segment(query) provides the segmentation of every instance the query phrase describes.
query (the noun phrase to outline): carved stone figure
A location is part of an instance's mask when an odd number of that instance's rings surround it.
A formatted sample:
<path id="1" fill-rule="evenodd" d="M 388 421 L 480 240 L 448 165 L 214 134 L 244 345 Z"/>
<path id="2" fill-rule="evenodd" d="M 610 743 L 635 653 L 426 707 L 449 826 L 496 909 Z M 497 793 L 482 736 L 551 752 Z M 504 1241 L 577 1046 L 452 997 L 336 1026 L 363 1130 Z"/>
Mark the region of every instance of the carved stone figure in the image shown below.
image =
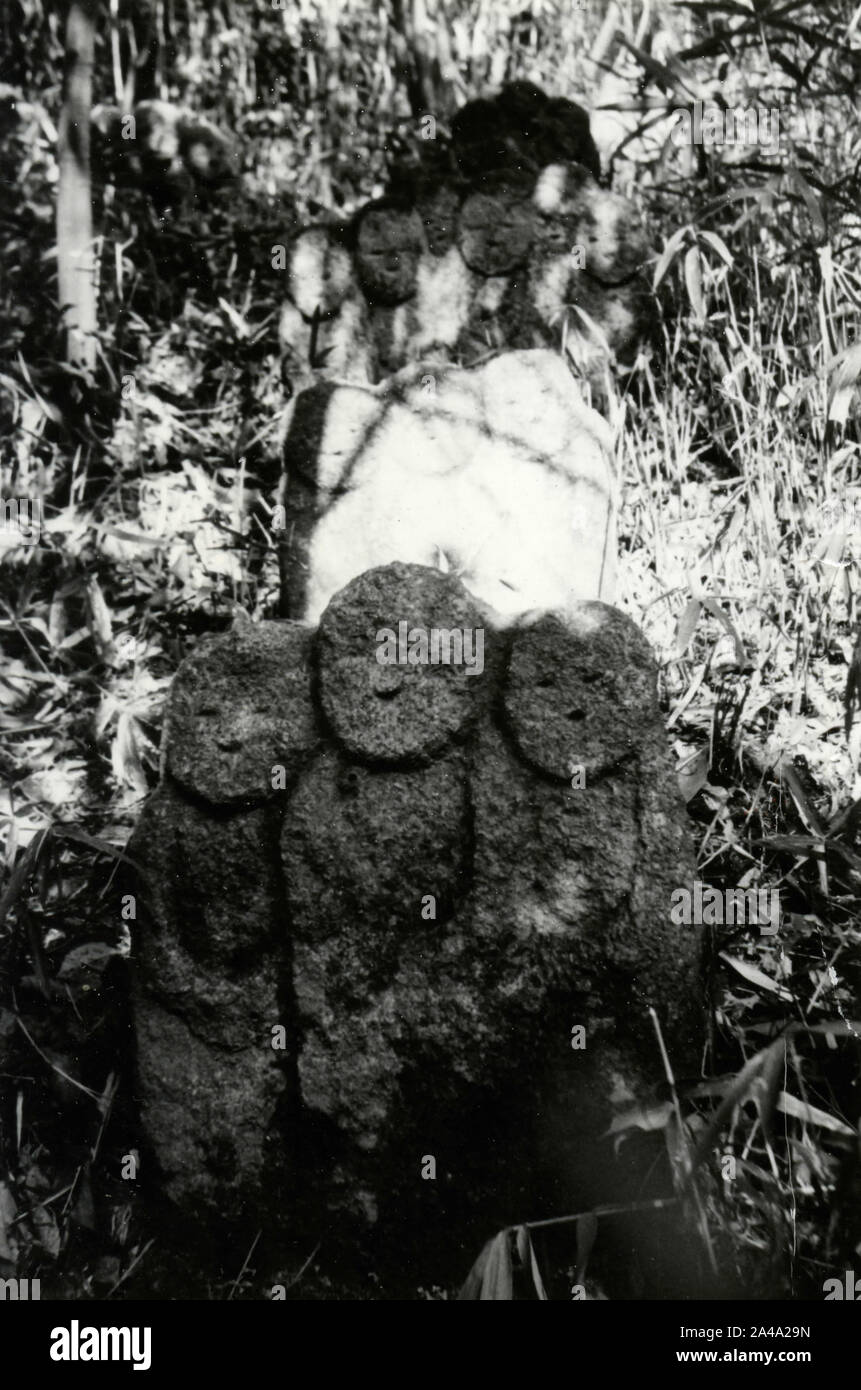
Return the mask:
<path id="1" fill-rule="evenodd" d="M 512 83 L 495 98 L 468 102 L 454 118 L 450 141 L 429 141 L 420 159 L 393 169 L 390 194 L 361 208 L 347 225 L 335 219 L 298 234 L 289 251 L 287 294 L 279 329 L 286 374 L 296 392 L 323 379 L 374 384 L 433 353 L 438 360 L 471 365 L 501 350 L 569 345 L 582 374 L 599 388 L 604 367 L 615 362 L 629 366 L 648 323 L 648 290 L 642 271 L 649 249 L 634 205 L 599 185 L 600 169 L 585 110 L 564 98 L 551 99 L 527 83 Z"/>
<path id="2" fill-rule="evenodd" d="M 518 1185 L 536 1183 L 535 1201 L 600 1195 L 611 1162 L 599 1139 L 619 1098 L 642 1098 L 662 1070 L 646 1008 L 655 1007 L 673 1060 L 682 1071 L 695 1057 L 700 1025 L 700 929 L 671 925 L 671 892 L 692 879 L 693 863 L 656 699 L 655 667 L 646 642 L 628 618 L 595 600 L 501 628 L 455 576 L 414 564 L 392 563 L 360 574 L 332 597 L 316 626 L 287 621 L 245 625 L 201 644 L 177 673 L 166 714 L 163 783 L 146 807 L 129 852 L 147 871 L 135 948 L 138 1093 L 143 1123 L 167 1193 L 184 1210 L 222 1219 L 237 1209 L 287 1216 L 306 1203 L 392 1234 L 409 1222 L 409 1240 L 421 1244 L 424 1221 L 456 1222 L 465 1206 L 515 1220 Z M 423 1198 L 422 1160 L 440 1165 L 434 1195 Z M 586 1044 L 573 1050 L 571 1031 L 581 1026 Z M 496 1145 L 505 1132 L 519 1135 L 516 1145 Z"/>

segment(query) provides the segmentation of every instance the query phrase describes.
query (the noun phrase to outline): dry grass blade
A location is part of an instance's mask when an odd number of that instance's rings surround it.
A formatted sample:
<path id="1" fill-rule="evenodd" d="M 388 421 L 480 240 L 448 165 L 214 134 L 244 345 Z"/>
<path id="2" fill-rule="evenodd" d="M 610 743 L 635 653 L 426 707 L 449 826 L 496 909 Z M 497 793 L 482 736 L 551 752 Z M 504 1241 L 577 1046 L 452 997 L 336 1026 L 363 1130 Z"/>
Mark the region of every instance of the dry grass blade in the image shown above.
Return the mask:
<path id="1" fill-rule="evenodd" d="M 539 1301 L 547 1301 L 547 1294 L 538 1264 L 528 1227 L 522 1225 L 516 1229 L 515 1236 L 518 1257 L 522 1268 L 528 1271 L 531 1277 L 536 1296 Z"/>
<path id="2" fill-rule="evenodd" d="M 576 1228 L 576 1262 L 575 1283 L 582 1286 L 585 1282 L 588 1264 L 598 1231 L 598 1219 L 595 1213 L 587 1213 L 578 1220 Z"/>
<path id="3" fill-rule="evenodd" d="M 252 1257 L 254 1251 L 259 1241 L 262 1234 L 262 1230 L 258 1230 L 246 1255 L 242 1265 L 231 1287 L 228 1297 L 228 1301 L 232 1300 Z"/>
<path id="4" fill-rule="evenodd" d="M 53 1062 L 46 1055 L 35 1041 L 20 1016 L 16 1016 L 16 1021 L 18 1026 L 24 1034 L 30 1044 L 47 1066 L 69 1084 L 86 1095 L 101 1107 L 103 1098 L 101 1095 L 71 1076 Z"/>
<path id="5" fill-rule="evenodd" d="M 17 901 L 30 875 L 35 868 L 43 851 L 48 843 L 52 832 L 49 826 L 37 832 L 13 869 L 7 887 L 0 900 L 0 929 L 5 923 L 7 914 Z"/>
<path id="6" fill-rule="evenodd" d="M 105 1295 L 106 1300 L 110 1299 L 117 1290 L 130 1276 L 134 1270 L 141 1262 L 154 1243 L 154 1238 L 150 1238 L 131 1262 L 119 1279 L 110 1287 Z"/>
<path id="7" fill-rule="evenodd" d="M 773 1064 L 770 1059 L 776 1055 L 782 1061 L 786 1041 L 782 1037 L 750 1058 L 729 1086 L 720 1105 L 705 1128 L 694 1150 L 691 1163 L 691 1177 L 710 1153 L 725 1125 L 735 1110 L 751 1095 L 755 1084 L 766 1068 Z"/>
<path id="8" fill-rule="evenodd" d="M 776 1108 L 785 1114 L 811 1125 L 817 1126 L 833 1133 L 852 1138 L 856 1137 L 857 1130 L 843 1121 L 816 1106 L 800 1100 L 784 1091 L 780 1091 L 775 1097 Z"/>
<path id="9" fill-rule="evenodd" d="M 844 694 L 844 708 L 845 712 L 844 727 L 845 737 L 849 738 L 856 710 L 861 702 L 861 629 L 856 637 L 848 672 Z"/>
<path id="10" fill-rule="evenodd" d="M 739 975 L 757 988 L 764 990 L 785 1002 L 793 1002 L 794 997 L 791 992 L 760 970 L 746 961 L 741 960 L 722 951 L 719 956 Z"/>
<path id="11" fill-rule="evenodd" d="M 469 1273 L 458 1295 L 457 1301 L 511 1301 L 513 1297 L 513 1274 L 510 1233 L 506 1228 L 486 1243 Z"/>

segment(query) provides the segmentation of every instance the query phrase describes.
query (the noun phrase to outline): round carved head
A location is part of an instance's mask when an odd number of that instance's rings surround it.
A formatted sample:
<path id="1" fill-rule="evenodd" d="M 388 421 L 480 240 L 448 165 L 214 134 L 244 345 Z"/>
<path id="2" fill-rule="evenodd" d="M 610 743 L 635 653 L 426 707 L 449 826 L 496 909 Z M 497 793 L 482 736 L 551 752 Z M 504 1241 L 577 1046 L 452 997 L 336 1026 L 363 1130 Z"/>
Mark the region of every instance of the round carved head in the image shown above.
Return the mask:
<path id="1" fill-rule="evenodd" d="M 646 640 L 630 619 L 602 602 L 582 602 L 566 615 L 549 614 L 514 634 L 504 697 L 505 722 L 523 758 L 542 772 L 560 780 L 569 780 L 572 765 L 582 765 L 589 778 L 604 774 L 636 753 L 643 724 L 657 716 L 655 663 Z"/>
<path id="2" fill-rule="evenodd" d="M 396 563 L 364 572 L 336 594 L 321 617 L 318 637 L 320 696 L 324 712 L 341 744 L 351 753 L 367 760 L 386 762 L 425 761 L 439 754 L 478 713 L 484 665 L 484 619 L 457 579 L 421 565 Z"/>
<path id="3" fill-rule="evenodd" d="M 472 194 L 465 202 L 461 211 L 459 230 L 459 245 L 464 261 L 475 272 L 486 277 L 506 275 L 517 269 L 527 258 L 535 231 L 535 212 L 519 183 L 495 182 L 488 184 L 485 190 Z"/>
<path id="4" fill-rule="evenodd" d="M 366 206 L 360 214 L 356 229 L 356 264 L 361 284 L 369 298 L 380 304 L 394 305 L 404 302 L 414 294 L 419 260 L 424 248 L 424 240 L 420 218 L 413 208 L 392 201 L 380 200 Z"/>
<path id="5" fill-rule="evenodd" d="M 201 644 L 180 667 L 172 685 L 165 717 L 166 766 L 175 780 L 194 794 L 218 805 L 263 800 L 279 788 L 272 769 L 279 766 L 289 775 L 296 762 L 316 741 L 310 670 L 311 633 L 297 623 L 237 624 L 228 632 Z"/>

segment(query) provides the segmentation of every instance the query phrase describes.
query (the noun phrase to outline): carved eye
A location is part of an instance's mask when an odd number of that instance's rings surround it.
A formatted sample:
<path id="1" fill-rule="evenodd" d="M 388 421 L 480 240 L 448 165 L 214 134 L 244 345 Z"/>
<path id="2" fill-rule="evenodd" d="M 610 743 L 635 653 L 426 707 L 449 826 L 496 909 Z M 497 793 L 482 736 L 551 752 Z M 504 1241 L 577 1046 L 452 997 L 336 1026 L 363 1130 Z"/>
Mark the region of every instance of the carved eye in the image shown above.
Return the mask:
<path id="1" fill-rule="evenodd" d="M 548 615 L 514 635 L 504 695 L 504 718 L 520 754 L 528 763 L 553 777 L 569 781 L 571 762 L 582 764 L 587 777 L 609 771 L 630 756 L 630 735 L 643 719 L 654 719 L 655 699 L 650 657 L 638 636 L 635 646 L 626 618 L 600 603 L 581 603 L 565 618 Z M 613 689 L 618 670 L 624 670 L 625 692 Z"/>

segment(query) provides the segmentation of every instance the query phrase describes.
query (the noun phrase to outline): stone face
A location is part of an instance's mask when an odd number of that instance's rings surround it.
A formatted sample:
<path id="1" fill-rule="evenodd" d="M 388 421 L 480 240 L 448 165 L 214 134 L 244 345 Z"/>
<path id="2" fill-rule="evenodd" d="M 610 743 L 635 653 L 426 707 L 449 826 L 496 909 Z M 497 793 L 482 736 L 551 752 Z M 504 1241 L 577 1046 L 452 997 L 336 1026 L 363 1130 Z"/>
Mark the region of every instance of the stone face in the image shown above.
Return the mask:
<path id="1" fill-rule="evenodd" d="M 285 467 L 282 501 L 292 522 L 283 557 L 287 613 L 314 623 L 334 594 L 367 569 L 400 559 L 456 573 L 470 594 L 504 623 L 532 610 L 566 610 L 581 599 L 612 599 L 615 576 L 615 493 L 611 432 L 599 415 L 585 405 L 562 359 L 548 351 L 509 353 L 475 369 L 427 369 L 373 390 L 325 386 L 302 394 L 291 412 L 284 449 Z"/>
<path id="2" fill-rule="evenodd" d="M 212 802 L 227 804 L 259 799 L 272 794 L 272 767 L 293 761 L 311 747 L 315 738 L 313 711 L 309 696 L 310 633 L 296 624 L 271 623 L 237 628 L 202 645 L 181 667 L 172 687 L 165 718 L 168 767 L 173 777 L 191 792 Z"/>
<path id="3" fill-rule="evenodd" d="M 517 191 L 503 184 L 492 191 L 473 193 L 465 202 L 461 210 L 459 229 L 459 244 L 462 256 L 468 267 L 485 277 L 508 275 L 525 262 L 535 233 L 535 219 L 532 204 Z"/>
<path id="4" fill-rule="evenodd" d="M 318 640 L 321 706 L 338 741 L 351 753 L 374 762 L 413 761 L 437 754 L 477 716 L 484 659 L 485 620 L 457 581 L 443 574 L 433 575 L 402 563 L 370 571 L 350 583 L 334 597 L 320 619 Z M 437 633 L 440 664 L 420 663 L 422 635 Z M 390 648 L 398 662 L 377 659 Z M 417 633 L 413 646 L 414 661 L 410 661 L 409 633 Z M 466 639 L 468 666 L 463 662 L 464 632 Z M 480 649 L 482 670 L 476 669 Z"/>
<path id="5" fill-rule="evenodd" d="M 291 691 L 279 747 L 291 748 L 285 785 L 273 797 L 239 757 L 189 789 L 170 770 L 206 766 L 213 732 L 203 712 L 168 721 L 164 781 L 145 809 L 129 852 L 147 871 L 135 941 L 135 1017 L 140 1115 L 166 1193 L 177 1205 L 207 1219 L 245 1202 L 248 1212 L 293 1222 L 306 1205 L 413 1242 L 492 1209 L 504 1223 L 525 1217 L 521 1203 L 613 1199 L 609 1151 L 601 1146 L 616 1100 L 644 1100 L 662 1070 L 647 1009 L 654 1007 L 676 1070 L 694 1065 L 700 1041 L 702 931 L 670 924 L 671 893 L 693 881 L 693 860 L 657 703 L 655 664 L 637 627 L 606 604 L 592 601 L 499 627 L 455 577 L 415 564 L 396 563 L 364 573 L 331 599 L 315 636 L 291 624 L 266 624 L 202 645 L 176 677 L 181 691 L 225 682 L 227 637 L 245 654 L 265 652 L 270 692 Z M 485 663 L 480 675 L 430 662 L 381 687 L 375 654 L 380 629 L 397 630 L 402 620 L 412 629 L 485 627 Z M 261 721 L 263 748 L 273 747 L 268 712 L 241 710 L 244 749 Z M 441 1182 L 422 1198 L 421 1155 L 437 1155 Z M 571 1029 L 586 1028 L 586 1049 L 571 1049 Z M 274 1025 L 284 1028 L 284 1049 L 271 1047 Z M 229 795 L 233 775 L 245 796 Z"/>
<path id="6" fill-rule="evenodd" d="M 550 98 L 526 82 L 508 84 L 496 98 L 468 102 L 453 118 L 451 140 L 430 140 L 413 164 L 393 169 L 389 194 L 359 209 L 348 228 L 337 221 L 305 231 L 294 241 L 281 333 L 284 369 L 296 393 L 317 379 L 376 383 L 433 353 L 438 360 L 469 366 L 486 358 L 488 353 L 535 347 L 560 347 L 575 338 L 577 370 L 600 391 L 606 363 L 629 366 L 649 326 L 649 289 L 643 270 L 650 248 L 632 203 L 599 185 L 600 170 L 586 112 L 565 98 Z M 580 309 L 598 330 L 586 330 Z M 310 329 L 316 323 L 313 352 Z"/>
<path id="7" fill-rule="evenodd" d="M 415 291 L 418 260 L 424 248 L 424 240 L 420 218 L 413 209 L 394 202 L 367 205 L 360 214 L 356 226 L 356 265 L 359 278 L 369 298 L 378 303 L 396 305 L 411 297 Z"/>
<path id="8" fill-rule="evenodd" d="M 653 661 L 648 645 L 634 624 L 604 603 L 582 603 L 566 619 L 550 614 L 514 636 L 504 697 L 505 723 L 522 756 L 537 769 L 563 781 L 570 780 L 572 762 L 582 766 L 590 780 L 637 754 L 644 724 L 657 718 Z"/>

